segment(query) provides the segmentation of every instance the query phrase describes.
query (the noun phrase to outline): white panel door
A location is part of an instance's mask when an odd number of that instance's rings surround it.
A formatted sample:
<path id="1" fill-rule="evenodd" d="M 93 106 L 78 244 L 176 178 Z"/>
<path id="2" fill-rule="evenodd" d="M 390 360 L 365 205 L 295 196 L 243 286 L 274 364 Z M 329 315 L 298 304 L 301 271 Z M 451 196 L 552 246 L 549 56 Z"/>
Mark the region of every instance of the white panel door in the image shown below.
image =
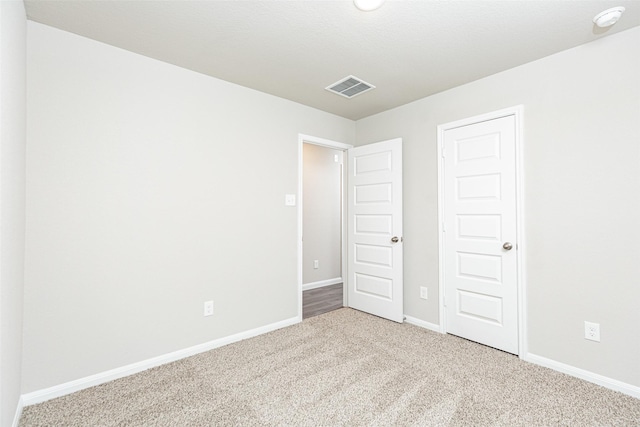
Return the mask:
<path id="1" fill-rule="evenodd" d="M 516 189 L 515 116 L 509 116 L 444 131 L 443 161 L 444 165 L 444 243 L 445 321 L 447 332 L 512 353 L 518 354 L 517 269 L 516 244 Z"/>
<path id="2" fill-rule="evenodd" d="M 348 292 L 348 303 L 350 307 L 401 323 L 403 319 L 403 256 L 402 233 L 402 139 L 396 139 L 354 148 L 348 151 Z"/>

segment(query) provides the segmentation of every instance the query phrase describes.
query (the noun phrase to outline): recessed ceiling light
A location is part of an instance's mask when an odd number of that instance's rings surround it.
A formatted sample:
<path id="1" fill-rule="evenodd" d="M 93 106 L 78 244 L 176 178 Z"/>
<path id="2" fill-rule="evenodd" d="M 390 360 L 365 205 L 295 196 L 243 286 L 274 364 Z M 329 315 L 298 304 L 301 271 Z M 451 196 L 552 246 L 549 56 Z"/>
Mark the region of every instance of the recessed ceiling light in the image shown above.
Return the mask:
<path id="1" fill-rule="evenodd" d="M 615 7 L 606 10 L 600 13 L 593 18 L 593 22 L 599 27 L 605 28 L 614 25 L 620 18 L 625 9 L 624 7 Z"/>
<path id="2" fill-rule="evenodd" d="M 357 8 L 363 11 L 372 11 L 381 7 L 385 0 L 354 0 L 354 3 Z"/>

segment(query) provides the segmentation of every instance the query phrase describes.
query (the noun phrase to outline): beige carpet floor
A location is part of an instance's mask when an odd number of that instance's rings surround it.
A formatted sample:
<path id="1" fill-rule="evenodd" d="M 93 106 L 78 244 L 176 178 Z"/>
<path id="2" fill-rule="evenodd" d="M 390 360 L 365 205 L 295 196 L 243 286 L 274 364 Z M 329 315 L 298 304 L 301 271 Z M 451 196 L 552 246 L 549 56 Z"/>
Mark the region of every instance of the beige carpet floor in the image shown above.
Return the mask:
<path id="1" fill-rule="evenodd" d="M 548 369 L 524 362 L 514 356 L 452 336 L 438 334 L 407 324 L 397 324 L 349 309 L 341 309 L 306 320 L 302 323 L 43 403 L 25 408 L 19 426 L 370 426 L 640 426 L 640 400 Z"/>

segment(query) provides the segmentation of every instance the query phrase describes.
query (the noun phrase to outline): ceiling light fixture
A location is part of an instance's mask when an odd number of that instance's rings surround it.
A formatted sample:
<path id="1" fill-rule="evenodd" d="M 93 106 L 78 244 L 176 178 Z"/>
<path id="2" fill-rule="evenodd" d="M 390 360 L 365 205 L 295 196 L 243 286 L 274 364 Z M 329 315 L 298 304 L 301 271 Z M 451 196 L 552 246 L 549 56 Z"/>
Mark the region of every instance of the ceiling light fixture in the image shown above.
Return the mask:
<path id="1" fill-rule="evenodd" d="M 372 11 L 377 9 L 382 6 L 385 0 L 354 0 L 354 3 L 357 8 L 363 11 Z"/>
<path id="2" fill-rule="evenodd" d="M 606 10 L 600 13 L 593 18 L 593 22 L 599 27 L 603 28 L 611 26 L 615 24 L 620 18 L 625 9 L 624 7 L 615 7 Z"/>

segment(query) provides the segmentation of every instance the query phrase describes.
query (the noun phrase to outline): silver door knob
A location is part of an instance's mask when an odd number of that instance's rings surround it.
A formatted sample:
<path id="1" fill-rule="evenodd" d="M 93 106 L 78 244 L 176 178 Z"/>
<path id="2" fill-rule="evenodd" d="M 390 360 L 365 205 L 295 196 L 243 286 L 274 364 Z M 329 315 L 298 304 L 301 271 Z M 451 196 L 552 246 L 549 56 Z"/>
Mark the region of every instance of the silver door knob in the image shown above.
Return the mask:
<path id="1" fill-rule="evenodd" d="M 505 242 L 503 245 L 503 249 L 507 250 L 511 250 L 513 247 L 512 243 L 508 242 Z"/>
<path id="2" fill-rule="evenodd" d="M 396 243 L 400 241 L 400 239 L 396 236 L 395 236 L 391 238 L 391 242 L 394 243 Z"/>

